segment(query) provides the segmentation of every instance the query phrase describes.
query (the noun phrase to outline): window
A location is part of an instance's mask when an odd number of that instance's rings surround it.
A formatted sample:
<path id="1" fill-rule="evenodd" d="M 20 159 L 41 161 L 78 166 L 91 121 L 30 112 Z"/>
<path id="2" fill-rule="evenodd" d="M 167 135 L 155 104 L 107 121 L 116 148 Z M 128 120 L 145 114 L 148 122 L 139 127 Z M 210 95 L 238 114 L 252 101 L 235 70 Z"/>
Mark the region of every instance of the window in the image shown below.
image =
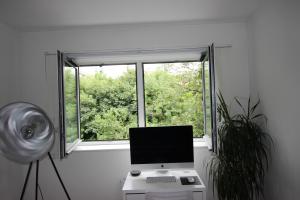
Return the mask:
<path id="1" fill-rule="evenodd" d="M 187 62 L 147 63 L 142 63 L 143 72 L 144 104 L 145 122 L 146 126 L 155 126 L 184 125 L 189 124 L 194 126 L 194 137 L 202 137 L 205 133 L 205 129 L 204 124 L 210 124 L 210 110 L 209 73 L 208 65 L 201 62 Z M 80 87 L 80 129 L 81 139 L 85 141 L 99 141 L 124 140 L 128 139 L 128 131 L 129 127 L 138 127 L 138 118 L 136 68 L 136 64 L 119 64 L 117 65 L 85 66 L 80 67 L 79 71 Z M 206 76 L 206 87 L 204 92 L 203 75 Z M 73 81 L 68 79 L 66 85 L 73 86 Z M 204 99 L 208 102 L 207 107 L 204 107 Z M 66 103 L 66 109 L 70 105 Z"/>
<path id="2" fill-rule="evenodd" d="M 59 85 L 58 83 L 59 95 L 59 107 L 60 113 L 59 111 L 60 133 L 60 154 L 61 158 L 65 157 L 80 141 L 80 122 L 79 124 L 80 119 L 79 104 L 80 100 L 79 96 L 79 66 L 71 60 L 69 59 L 63 54 L 58 51 L 57 56 L 58 54 L 58 77 Z"/>
<path id="3" fill-rule="evenodd" d="M 78 114 L 77 109 L 77 100 L 76 102 L 77 96 L 77 86 L 76 77 L 78 76 L 78 72 L 77 68 L 67 65 L 65 65 L 64 70 L 64 83 L 67 83 L 64 85 L 65 101 L 65 113 L 66 119 L 65 123 L 66 127 L 66 135 L 67 133 L 66 142 L 69 144 L 74 142 L 78 137 L 78 132 L 79 127 L 77 123 Z"/>
<path id="4" fill-rule="evenodd" d="M 128 139 L 128 131 L 129 127 L 137 127 L 137 121 L 136 78 L 136 68 L 135 64 L 127 65 L 114 65 L 92 66 L 88 66 L 80 67 L 80 98 L 81 128 L 81 137 L 84 141 L 107 140 L 121 140 Z"/>
<path id="5" fill-rule="evenodd" d="M 211 93 L 210 74 L 210 69 L 208 60 L 204 60 L 202 64 L 203 72 L 202 70 L 203 82 L 203 92 L 204 98 L 203 96 L 204 112 L 205 119 L 204 122 L 204 129 L 206 134 L 210 136 L 211 136 L 212 128 L 212 122 L 211 115 L 212 117 L 211 110 Z"/>
<path id="6" fill-rule="evenodd" d="M 149 62 L 149 60 L 138 59 L 128 64 L 125 62 L 122 64 L 103 64 L 99 65 L 91 64 L 78 66 L 73 60 L 61 55 L 65 59 L 60 62 L 64 63 L 63 68 L 64 76 L 60 78 L 62 87 L 61 94 L 60 110 L 62 110 L 62 122 L 65 126 L 63 130 L 66 136 L 66 143 L 73 142 L 76 137 L 84 141 L 99 141 L 128 140 L 128 127 L 147 126 L 193 125 L 194 129 L 194 137 L 200 138 L 206 134 L 213 132 L 213 115 L 212 108 L 214 104 L 212 94 L 213 95 L 211 62 L 209 62 L 210 56 L 208 49 L 202 54 L 200 59 L 188 61 L 184 59 L 177 61 L 167 62 L 167 59 L 161 59 L 157 62 Z"/>
<path id="7" fill-rule="evenodd" d="M 204 134 L 204 117 L 202 75 L 202 62 L 174 62 L 172 63 L 155 63 L 143 64 L 144 72 L 145 111 L 146 113 L 146 126 L 188 125 L 193 125 L 194 137 L 202 137 Z"/>

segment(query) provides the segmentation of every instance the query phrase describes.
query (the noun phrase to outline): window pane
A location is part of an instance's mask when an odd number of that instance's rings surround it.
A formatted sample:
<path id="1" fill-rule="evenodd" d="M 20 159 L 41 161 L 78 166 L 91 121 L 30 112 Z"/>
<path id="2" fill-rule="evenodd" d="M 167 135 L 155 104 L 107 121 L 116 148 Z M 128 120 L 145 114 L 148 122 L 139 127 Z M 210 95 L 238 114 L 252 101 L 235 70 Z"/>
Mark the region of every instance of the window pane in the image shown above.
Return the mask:
<path id="1" fill-rule="evenodd" d="M 66 137 L 66 143 L 71 143 L 78 139 L 78 133 L 77 114 L 76 93 L 76 69 L 72 67 L 64 66 L 64 86 L 65 100 L 64 98 L 65 104 L 65 117 Z"/>
<path id="2" fill-rule="evenodd" d="M 205 92 L 206 110 L 206 120 L 205 118 L 206 126 L 206 134 L 211 136 L 212 125 L 211 122 L 211 103 L 210 82 L 209 61 L 205 61 L 204 63 L 204 67 L 205 85 Z"/>
<path id="3" fill-rule="evenodd" d="M 144 64 L 145 99 L 146 117 L 146 122 L 147 126 L 179 125 L 193 125 L 194 129 L 194 137 L 202 137 L 204 134 L 204 119 L 202 101 L 202 68 L 200 62 L 183 62 L 181 63 L 166 63 Z"/>
<path id="4" fill-rule="evenodd" d="M 129 127 L 137 127 L 137 112 L 136 89 L 136 78 L 135 65 L 107 65 L 102 67 L 97 66 L 83 67 L 80 68 L 80 102 L 81 124 L 81 137 L 84 141 L 103 140 L 119 140 L 128 139 L 128 131 Z"/>

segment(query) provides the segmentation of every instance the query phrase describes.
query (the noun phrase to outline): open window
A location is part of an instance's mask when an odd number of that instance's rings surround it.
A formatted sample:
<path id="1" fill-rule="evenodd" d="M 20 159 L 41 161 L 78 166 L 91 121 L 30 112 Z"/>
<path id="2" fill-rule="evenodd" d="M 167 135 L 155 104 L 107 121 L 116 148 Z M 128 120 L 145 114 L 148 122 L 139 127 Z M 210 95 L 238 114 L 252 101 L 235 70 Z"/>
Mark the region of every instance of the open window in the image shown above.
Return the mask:
<path id="1" fill-rule="evenodd" d="M 72 151 L 80 141 L 80 124 L 79 93 L 79 66 L 71 59 L 66 56 L 62 53 L 58 51 L 58 68 L 59 90 L 59 112 L 60 146 L 60 157 L 62 158 Z"/>
<path id="2" fill-rule="evenodd" d="M 214 152 L 216 152 L 217 146 L 217 125 L 216 121 L 217 119 L 216 114 L 217 110 L 216 95 L 216 84 L 215 77 L 214 54 L 214 44 L 208 46 L 207 50 L 202 53 L 201 56 L 200 60 L 202 65 L 202 95 L 203 101 L 204 127 L 204 131 L 207 137 L 211 139 L 211 144 L 208 144 L 209 148 Z"/>
<path id="3" fill-rule="evenodd" d="M 201 138 L 206 134 L 213 140 L 212 145 L 216 142 L 216 115 L 213 51 L 213 46 L 209 47 L 174 51 L 174 50 L 135 52 L 111 52 L 101 55 L 93 55 L 65 54 L 58 52 L 59 68 L 60 120 L 61 144 L 61 157 L 63 157 L 73 149 L 81 139 L 85 142 L 98 141 L 102 142 L 92 144 L 101 144 L 105 141 L 113 141 L 128 140 L 128 129 L 132 127 L 184 125 L 194 125 L 194 138 Z"/>

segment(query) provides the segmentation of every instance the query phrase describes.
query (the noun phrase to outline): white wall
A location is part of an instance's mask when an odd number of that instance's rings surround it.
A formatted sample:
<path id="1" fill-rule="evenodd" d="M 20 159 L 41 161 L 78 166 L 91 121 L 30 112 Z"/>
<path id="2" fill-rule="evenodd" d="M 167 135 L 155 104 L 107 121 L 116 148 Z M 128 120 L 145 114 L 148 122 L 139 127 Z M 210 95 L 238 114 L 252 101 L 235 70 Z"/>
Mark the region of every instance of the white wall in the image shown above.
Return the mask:
<path id="1" fill-rule="evenodd" d="M 95 199 L 116 200 L 121 199 L 121 191 L 123 178 L 125 177 L 130 169 L 130 154 L 128 149 L 126 150 L 106 150 L 83 152 L 78 151 L 74 152 L 65 160 L 61 162 L 56 162 L 58 169 L 61 173 L 62 178 L 72 199 L 77 200 L 88 199 L 90 200 Z M 45 199 L 61 199 L 59 200 L 67 199 L 60 184 L 56 176 L 49 160 L 46 159 L 41 162 L 40 169 L 40 184 Z M 204 169 L 205 169 L 205 163 L 209 158 L 210 153 L 206 147 L 194 149 L 196 155 L 195 159 L 196 167 L 200 175 L 206 183 L 207 181 Z M 30 184 L 27 191 L 31 191 L 31 193 L 27 193 L 25 199 L 34 199 L 34 176 L 32 176 Z"/>
<path id="2" fill-rule="evenodd" d="M 0 24 L 0 58 L 1 62 L 0 64 L 1 68 L 0 79 L 1 82 L 0 87 L 1 94 L 0 102 L 1 106 L 8 102 L 8 88 L 6 85 L 8 82 L 8 74 L 10 74 L 9 70 L 10 68 L 12 58 L 11 55 L 12 51 L 10 46 L 14 43 L 13 42 L 9 40 L 12 40 L 11 33 L 12 32 L 9 28 L 2 24 Z"/>
<path id="3" fill-rule="evenodd" d="M 10 103 L 13 98 L 12 93 L 16 91 L 11 88 L 15 88 L 15 84 L 12 78 L 15 71 L 15 67 L 17 59 L 17 55 L 18 35 L 15 31 L 4 25 L 0 23 L 0 76 L 0 107 Z M 16 189 L 20 189 L 20 178 L 22 175 L 22 170 L 21 166 L 10 161 L 9 161 L 1 155 L 0 156 L 0 198 L 5 200 L 16 199 L 18 195 L 15 193 Z"/>
<path id="4" fill-rule="evenodd" d="M 12 100 L 12 93 L 15 93 L 15 91 L 10 89 L 16 87 L 15 80 L 11 79 L 15 73 L 17 62 L 19 39 L 17 32 L 5 25 L 0 23 L 0 67 L 1 71 L 0 76 L 0 90 L 1 94 L 0 101 L 0 107 L 8 103 Z"/>
<path id="5" fill-rule="evenodd" d="M 264 1 L 259 10 L 250 22 L 250 44 L 253 44 L 253 50 L 252 54 L 254 68 L 251 72 L 251 87 L 253 92 L 258 92 L 262 102 L 262 111 L 268 118 L 269 131 L 275 142 L 275 149 L 273 153 L 273 158 L 266 182 L 266 199 L 275 200 L 292 200 L 299 199 L 300 193 L 300 177 L 299 172 L 300 166 L 299 147 L 300 135 L 299 131 L 300 101 L 300 79 L 299 52 L 300 42 L 299 38 L 300 32 L 300 15 L 299 11 L 300 7 L 299 1 L 287 0 L 275 1 Z"/>
<path id="6" fill-rule="evenodd" d="M 226 97 L 231 97 L 236 96 L 247 97 L 249 93 L 248 54 L 246 24 L 242 22 L 230 23 L 217 23 L 181 22 L 179 23 L 135 24 L 127 25 L 108 25 L 96 27 L 87 27 L 48 31 L 34 32 L 26 32 L 21 34 L 20 49 L 20 65 L 15 76 L 18 81 L 17 84 L 20 89 L 14 94 L 16 98 L 34 103 L 49 111 L 53 104 L 53 98 L 50 92 L 56 89 L 45 81 L 46 77 L 45 72 L 45 59 L 44 52 L 56 52 L 57 49 L 65 51 L 77 51 L 81 52 L 88 51 L 101 51 L 111 49 L 128 49 L 171 48 L 185 46 L 206 46 L 212 42 L 219 44 L 230 44 L 233 46 L 226 52 L 219 50 L 216 54 L 226 60 L 227 64 L 218 68 L 219 74 L 219 80 Z M 115 150 L 113 151 L 74 152 L 65 160 L 56 162 L 60 170 L 73 199 L 96 199 L 115 200 L 120 199 L 120 181 L 129 169 L 129 150 Z M 44 191 L 46 199 L 64 199 L 64 195 L 53 173 L 48 161 L 46 160 L 41 163 L 41 186 Z M 201 148 L 196 150 L 195 156 L 197 169 L 207 184 L 204 167 L 203 169 L 203 163 L 210 153 L 206 148 Z M 208 195 L 208 199 L 212 199 L 211 190 Z M 33 194 L 27 194 L 27 200 Z M 46 70 L 48 74 L 50 70 Z"/>

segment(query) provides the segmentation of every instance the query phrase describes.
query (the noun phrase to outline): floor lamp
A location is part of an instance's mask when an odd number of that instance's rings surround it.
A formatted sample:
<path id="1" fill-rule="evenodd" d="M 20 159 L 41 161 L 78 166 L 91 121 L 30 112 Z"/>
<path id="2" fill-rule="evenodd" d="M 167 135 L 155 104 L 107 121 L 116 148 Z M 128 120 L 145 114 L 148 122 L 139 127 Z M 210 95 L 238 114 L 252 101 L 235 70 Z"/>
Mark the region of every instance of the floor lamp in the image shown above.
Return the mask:
<path id="1" fill-rule="evenodd" d="M 69 200 L 71 199 L 59 174 L 50 152 L 54 142 L 54 127 L 51 121 L 44 111 L 39 107 L 33 104 L 25 102 L 15 102 L 5 106 L 0 109 L 0 152 L 7 158 L 13 161 L 24 164 L 29 164 L 29 166 L 21 194 L 20 200 L 22 200 L 24 196 L 31 171 L 33 163 L 36 162 L 36 173 L 35 196 L 35 200 L 38 200 L 38 192 L 39 162 L 43 157 L 48 156 L 67 197 Z"/>

